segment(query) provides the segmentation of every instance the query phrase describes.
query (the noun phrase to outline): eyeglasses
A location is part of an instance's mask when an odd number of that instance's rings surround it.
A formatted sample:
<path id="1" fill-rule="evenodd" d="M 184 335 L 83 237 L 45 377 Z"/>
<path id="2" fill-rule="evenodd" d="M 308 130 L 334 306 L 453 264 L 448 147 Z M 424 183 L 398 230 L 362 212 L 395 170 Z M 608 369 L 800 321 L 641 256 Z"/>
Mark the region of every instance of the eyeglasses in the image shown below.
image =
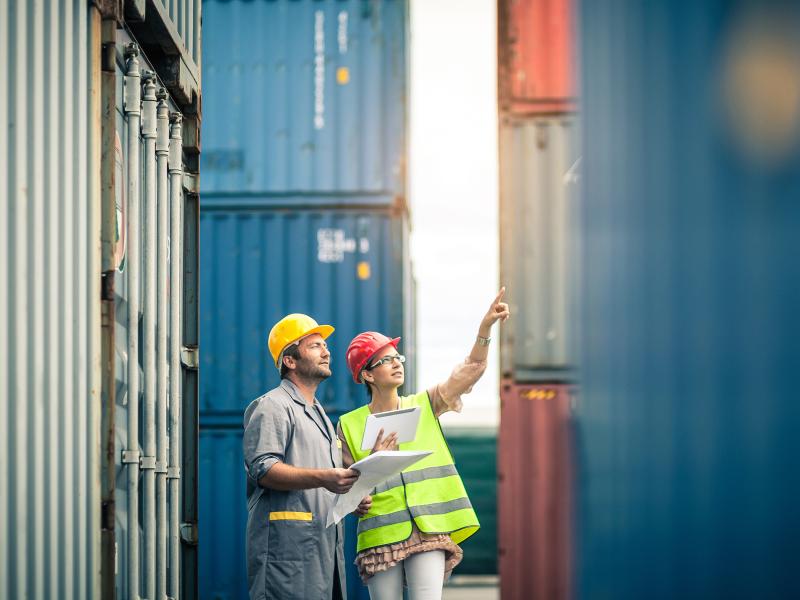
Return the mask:
<path id="1" fill-rule="evenodd" d="M 388 364 L 395 360 L 396 360 L 401 364 L 405 362 L 406 358 L 405 356 L 398 354 L 384 357 L 378 360 L 374 363 L 366 368 L 366 370 L 371 370 L 380 366 L 384 364 Z"/>

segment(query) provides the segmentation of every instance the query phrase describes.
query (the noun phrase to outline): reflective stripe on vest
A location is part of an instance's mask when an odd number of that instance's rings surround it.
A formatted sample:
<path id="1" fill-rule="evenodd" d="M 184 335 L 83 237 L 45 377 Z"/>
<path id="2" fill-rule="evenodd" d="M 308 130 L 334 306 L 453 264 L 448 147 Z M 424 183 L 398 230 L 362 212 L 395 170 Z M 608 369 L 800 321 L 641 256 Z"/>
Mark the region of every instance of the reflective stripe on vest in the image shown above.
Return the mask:
<path id="1" fill-rule="evenodd" d="M 413 442 L 400 444 L 400 450 L 430 450 L 432 454 L 375 488 L 371 510 L 359 520 L 357 550 L 400 542 L 411 536 L 413 521 L 421 532 L 449 534 L 455 543 L 460 543 L 478 530 L 479 524 L 431 406 L 427 391 L 415 395 L 401 398 L 401 407 L 420 406 L 422 410 L 416 438 Z M 364 406 L 341 417 L 340 424 L 354 460 L 360 460 L 371 452 L 361 450 L 361 440 L 370 408 Z"/>
<path id="2" fill-rule="evenodd" d="M 373 494 L 381 493 L 403 485 L 405 481 L 406 484 L 416 483 L 422 481 L 457 475 L 458 473 L 454 464 L 437 467 L 430 467 L 415 471 L 404 473 L 402 477 L 400 475 L 396 475 L 374 489 Z"/>

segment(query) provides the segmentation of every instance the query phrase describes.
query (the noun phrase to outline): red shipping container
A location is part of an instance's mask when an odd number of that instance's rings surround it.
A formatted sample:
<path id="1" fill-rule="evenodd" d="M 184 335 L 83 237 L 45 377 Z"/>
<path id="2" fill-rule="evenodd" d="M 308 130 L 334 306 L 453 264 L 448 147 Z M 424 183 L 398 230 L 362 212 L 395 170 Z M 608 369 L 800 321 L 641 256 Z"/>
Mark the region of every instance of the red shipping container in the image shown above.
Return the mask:
<path id="1" fill-rule="evenodd" d="M 576 10 L 572 0 L 498 0 L 498 74 L 499 102 L 501 112 L 519 115 L 534 114 L 555 114 L 575 111 L 577 94 L 576 69 Z"/>
<path id="2" fill-rule="evenodd" d="M 501 596 L 502 600 L 563 600 L 571 597 L 572 583 L 572 518 L 573 478 L 571 405 L 575 390 L 574 386 L 561 384 L 520 384 L 505 379 L 501 386 L 501 416 L 498 440 L 498 538 Z"/>

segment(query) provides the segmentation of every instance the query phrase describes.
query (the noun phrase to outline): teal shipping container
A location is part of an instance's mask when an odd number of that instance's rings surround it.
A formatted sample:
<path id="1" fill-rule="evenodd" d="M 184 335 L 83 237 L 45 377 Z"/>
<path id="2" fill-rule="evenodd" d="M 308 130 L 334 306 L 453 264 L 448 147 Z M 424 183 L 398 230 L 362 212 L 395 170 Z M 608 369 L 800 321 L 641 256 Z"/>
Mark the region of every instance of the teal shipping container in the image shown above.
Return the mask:
<path id="1" fill-rule="evenodd" d="M 498 570 L 497 515 L 497 429 L 488 427 L 449 427 L 444 430 L 444 435 L 481 526 L 478 532 L 462 543 L 464 554 L 462 562 L 453 571 L 453 575 L 496 575 Z"/>

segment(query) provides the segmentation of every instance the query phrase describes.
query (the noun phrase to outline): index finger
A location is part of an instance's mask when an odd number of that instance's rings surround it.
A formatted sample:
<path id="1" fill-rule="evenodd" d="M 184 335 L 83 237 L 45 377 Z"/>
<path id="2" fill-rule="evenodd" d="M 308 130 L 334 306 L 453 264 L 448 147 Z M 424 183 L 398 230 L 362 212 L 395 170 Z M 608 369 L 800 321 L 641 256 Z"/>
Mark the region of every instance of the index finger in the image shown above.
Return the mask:
<path id="1" fill-rule="evenodd" d="M 493 302 L 493 306 L 499 303 L 502 299 L 504 295 L 506 290 L 506 286 L 502 286 Z"/>
<path id="2" fill-rule="evenodd" d="M 381 442 L 383 438 L 384 429 L 382 428 L 381 428 L 378 433 L 375 440 L 374 447 L 377 447 Z"/>

